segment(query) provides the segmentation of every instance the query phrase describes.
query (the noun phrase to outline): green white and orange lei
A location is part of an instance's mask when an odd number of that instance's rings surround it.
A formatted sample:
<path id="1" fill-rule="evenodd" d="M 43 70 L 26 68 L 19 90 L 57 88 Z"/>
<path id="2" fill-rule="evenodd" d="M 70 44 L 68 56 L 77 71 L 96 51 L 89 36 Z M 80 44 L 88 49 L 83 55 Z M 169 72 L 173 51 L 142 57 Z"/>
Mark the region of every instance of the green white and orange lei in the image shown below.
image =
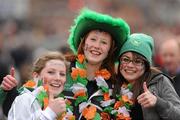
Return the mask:
<path id="1" fill-rule="evenodd" d="M 95 72 L 95 77 L 96 83 L 99 89 L 103 96 L 103 101 L 100 102 L 102 107 L 104 108 L 100 114 L 98 113 L 97 112 L 97 106 L 92 104 L 88 99 L 87 89 L 86 87 L 88 83 L 87 75 L 86 70 L 86 61 L 84 55 L 80 54 L 77 57 L 76 63 L 75 64 L 75 68 L 72 68 L 71 76 L 73 80 L 73 84 L 71 88 L 74 95 L 75 101 L 75 106 L 78 106 L 79 104 L 79 111 L 85 119 L 90 120 L 101 120 L 99 119 L 106 120 L 110 120 L 111 116 L 115 116 L 116 120 L 131 120 L 130 113 L 129 114 L 131 106 L 132 108 L 133 102 L 132 97 L 133 95 L 131 91 L 132 87 L 132 85 L 130 84 L 123 84 L 121 87 L 121 95 L 116 95 L 117 98 L 113 99 L 110 98 L 112 92 L 111 91 L 109 88 L 108 84 L 106 82 L 111 76 L 110 72 L 105 69 L 100 70 Z"/>
<path id="2" fill-rule="evenodd" d="M 38 93 L 36 93 L 36 98 L 38 101 L 41 107 L 41 108 L 45 109 L 48 105 L 49 101 L 47 92 L 48 90 L 48 86 L 43 86 L 42 81 L 42 80 L 35 81 L 33 80 L 29 80 L 19 89 L 19 93 L 21 93 L 21 94 L 26 91 L 26 89 L 30 90 L 31 91 L 36 90 L 34 91 Z M 75 120 L 75 116 L 73 114 L 73 107 L 71 106 L 71 102 L 69 100 L 65 99 L 66 103 L 66 112 L 65 112 L 58 116 L 57 120 Z M 57 97 L 60 97 L 64 98 L 64 96 L 61 92 Z"/>

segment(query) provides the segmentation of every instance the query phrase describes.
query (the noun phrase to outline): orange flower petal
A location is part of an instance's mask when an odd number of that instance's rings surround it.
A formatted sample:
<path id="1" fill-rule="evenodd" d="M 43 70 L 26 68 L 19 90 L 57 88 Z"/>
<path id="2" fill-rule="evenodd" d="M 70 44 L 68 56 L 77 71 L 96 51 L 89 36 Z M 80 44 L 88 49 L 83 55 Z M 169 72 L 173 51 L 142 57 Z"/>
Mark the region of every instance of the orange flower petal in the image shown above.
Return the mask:
<path id="1" fill-rule="evenodd" d="M 75 120 L 75 116 L 73 115 L 69 115 L 68 118 L 68 120 Z"/>
<path id="2" fill-rule="evenodd" d="M 48 91 L 48 85 L 44 85 L 43 87 L 46 92 Z"/>
<path id="3" fill-rule="evenodd" d="M 97 108 L 95 106 L 91 106 L 88 108 L 84 108 L 83 112 L 82 110 L 82 115 L 88 120 L 90 120 L 94 118 L 96 114 Z"/>
<path id="4" fill-rule="evenodd" d="M 35 81 L 31 80 L 28 81 L 22 86 L 31 88 L 35 87 L 36 83 Z"/>
<path id="5" fill-rule="evenodd" d="M 101 69 L 103 70 L 97 71 L 95 73 L 96 76 L 101 76 L 106 80 L 108 80 L 111 76 L 110 72 L 106 69 Z"/>
<path id="6" fill-rule="evenodd" d="M 126 116 L 123 116 L 123 114 L 118 114 L 116 118 L 116 120 L 131 120 L 131 118 Z"/>
<path id="7" fill-rule="evenodd" d="M 108 113 L 102 112 L 101 115 L 101 119 L 104 120 L 110 120 L 110 115 Z"/>
<path id="8" fill-rule="evenodd" d="M 82 64 L 85 58 L 83 54 L 80 54 L 76 57 L 78 57 L 78 61 Z"/>
<path id="9" fill-rule="evenodd" d="M 83 78 L 84 78 L 88 75 L 87 74 L 85 69 L 75 68 L 73 70 L 72 68 L 71 76 L 73 79 L 73 80 L 77 79 L 78 75 Z"/>
<path id="10" fill-rule="evenodd" d="M 79 73 L 80 77 L 85 78 L 87 75 L 86 70 L 84 69 L 79 69 Z"/>
<path id="11" fill-rule="evenodd" d="M 77 68 L 73 68 L 75 69 L 72 69 L 71 76 L 73 79 L 74 80 L 77 78 L 79 71 Z"/>
<path id="12" fill-rule="evenodd" d="M 63 113 L 59 116 L 57 120 L 66 120 L 64 119 L 71 120 L 75 120 L 75 116 L 74 115 L 70 115 L 66 116 L 66 112 Z"/>
<path id="13" fill-rule="evenodd" d="M 43 99 L 44 103 L 44 109 L 46 109 L 47 105 L 48 107 L 49 99 L 47 97 Z"/>
<path id="14" fill-rule="evenodd" d="M 82 112 L 82 115 L 85 116 L 86 116 L 86 115 L 88 112 L 88 108 L 84 108 Z"/>
<path id="15" fill-rule="evenodd" d="M 129 102 L 128 96 L 126 95 L 122 95 L 122 100 L 125 102 Z"/>
<path id="16" fill-rule="evenodd" d="M 86 96 L 86 92 L 84 90 L 80 90 L 78 91 L 74 94 L 74 98 L 77 98 L 79 96 Z"/>
<path id="17" fill-rule="evenodd" d="M 122 98 L 123 101 L 126 102 L 130 103 L 132 105 L 133 104 L 133 100 L 130 100 L 127 95 L 123 95 Z"/>
<path id="18" fill-rule="evenodd" d="M 117 101 L 114 106 L 114 110 L 115 108 L 116 110 L 124 104 L 120 101 Z"/>
<path id="19" fill-rule="evenodd" d="M 104 98 L 104 101 L 110 100 L 110 96 L 109 93 L 105 93 L 103 94 Z"/>

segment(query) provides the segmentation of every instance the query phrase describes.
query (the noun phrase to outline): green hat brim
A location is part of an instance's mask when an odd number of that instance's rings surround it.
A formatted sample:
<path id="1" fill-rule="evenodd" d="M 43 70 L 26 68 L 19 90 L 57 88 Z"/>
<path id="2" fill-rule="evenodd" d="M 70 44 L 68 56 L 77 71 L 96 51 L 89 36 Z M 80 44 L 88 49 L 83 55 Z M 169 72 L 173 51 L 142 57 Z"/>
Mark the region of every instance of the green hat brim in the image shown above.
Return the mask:
<path id="1" fill-rule="evenodd" d="M 70 35 L 68 41 L 69 44 L 74 53 L 77 54 L 78 47 L 80 43 L 82 38 L 89 32 L 92 30 L 101 30 L 110 33 L 112 37 L 116 44 L 115 45 L 117 46 L 117 50 L 115 52 L 115 57 L 117 57 L 121 48 L 121 47 L 126 40 L 130 33 L 130 29 L 128 24 L 123 20 L 119 18 L 113 18 L 110 16 L 98 13 L 95 12 L 87 9 L 83 9 L 81 13 L 75 20 L 75 25 L 71 28 L 70 33 Z"/>

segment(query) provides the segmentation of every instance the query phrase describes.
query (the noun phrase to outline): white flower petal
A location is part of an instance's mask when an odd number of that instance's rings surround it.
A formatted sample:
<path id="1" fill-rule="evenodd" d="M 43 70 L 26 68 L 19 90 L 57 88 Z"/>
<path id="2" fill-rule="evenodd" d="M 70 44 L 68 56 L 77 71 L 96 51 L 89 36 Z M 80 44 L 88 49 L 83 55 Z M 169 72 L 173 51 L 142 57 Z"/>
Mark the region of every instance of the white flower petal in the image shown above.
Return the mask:
<path id="1" fill-rule="evenodd" d="M 74 94 L 78 91 L 80 90 L 84 90 L 86 93 L 87 89 L 83 84 L 77 83 L 78 84 L 73 84 L 73 86 L 69 89 L 72 89 L 72 91 Z"/>
<path id="2" fill-rule="evenodd" d="M 105 107 L 115 103 L 115 100 L 114 99 L 110 99 L 112 100 L 102 101 L 100 102 L 102 107 Z"/>
<path id="3" fill-rule="evenodd" d="M 81 102 L 83 103 L 79 104 L 79 113 L 81 113 L 85 107 L 86 108 L 89 104 L 86 102 Z"/>
<path id="4" fill-rule="evenodd" d="M 130 117 L 129 110 L 125 108 L 127 107 L 124 106 L 122 108 L 121 106 L 118 110 L 118 113 L 120 113 L 127 117 Z"/>
<path id="5" fill-rule="evenodd" d="M 99 76 L 97 77 L 95 77 L 97 84 L 99 87 L 102 86 L 107 87 L 105 88 L 109 88 L 107 83 L 106 82 L 103 78 L 104 77 Z"/>

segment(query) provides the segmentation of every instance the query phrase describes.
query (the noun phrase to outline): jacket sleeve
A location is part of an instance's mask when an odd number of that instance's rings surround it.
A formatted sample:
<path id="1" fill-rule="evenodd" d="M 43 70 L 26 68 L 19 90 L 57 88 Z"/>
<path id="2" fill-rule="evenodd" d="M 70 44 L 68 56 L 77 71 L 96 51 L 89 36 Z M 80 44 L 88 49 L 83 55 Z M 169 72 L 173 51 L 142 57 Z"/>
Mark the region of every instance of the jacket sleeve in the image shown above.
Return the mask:
<path id="1" fill-rule="evenodd" d="M 17 88 L 13 88 L 12 90 L 6 92 L 6 96 L 4 96 L 4 101 L 2 102 L 3 112 L 6 116 L 7 116 L 12 104 L 14 100 L 19 94 L 17 90 Z"/>
<path id="2" fill-rule="evenodd" d="M 0 105 L 2 105 L 6 97 L 7 93 L 0 87 Z"/>
<path id="3" fill-rule="evenodd" d="M 8 120 L 55 120 L 57 116 L 48 106 L 45 110 L 42 111 L 40 106 L 38 102 L 34 96 L 29 93 L 25 93 L 17 97 L 16 98 L 13 103 L 11 108 L 8 114 Z"/>
<path id="4" fill-rule="evenodd" d="M 180 99 L 172 85 L 170 80 L 167 77 L 163 76 L 161 80 L 159 82 L 158 86 L 159 96 L 157 96 L 157 102 L 155 107 L 157 111 L 161 118 L 163 118 L 165 120 L 179 120 L 180 118 Z"/>

